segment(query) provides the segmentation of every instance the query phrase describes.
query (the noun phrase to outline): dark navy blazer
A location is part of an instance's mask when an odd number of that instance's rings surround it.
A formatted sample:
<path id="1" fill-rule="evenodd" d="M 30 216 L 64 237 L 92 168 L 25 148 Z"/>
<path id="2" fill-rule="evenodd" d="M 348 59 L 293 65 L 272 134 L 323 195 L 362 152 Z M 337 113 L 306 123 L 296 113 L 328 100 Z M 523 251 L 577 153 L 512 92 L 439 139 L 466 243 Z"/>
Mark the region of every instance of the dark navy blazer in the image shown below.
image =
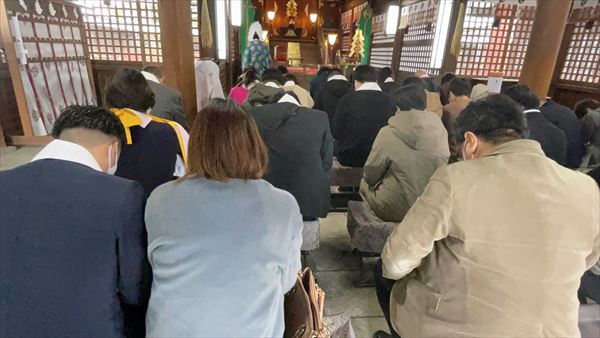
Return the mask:
<path id="1" fill-rule="evenodd" d="M 152 121 L 144 128 L 139 126 L 131 127 L 130 130 L 133 142 L 129 145 L 124 146 L 119 159 L 117 171 L 115 175 L 121 177 L 137 181 L 141 183 L 144 189 L 144 193 L 146 200 L 156 187 L 172 180 L 175 167 L 177 154 L 181 152 L 176 132 L 169 124 Z"/>
<path id="2" fill-rule="evenodd" d="M 143 214 L 144 203 L 142 187 L 138 183 L 109 175 L 77 163 L 45 158 L 0 174 L 0 337 L 48 337 L 52 336 L 93 337 L 123 337 L 124 327 L 124 314 L 121 306 L 143 304 L 148 292 L 142 276 L 147 268 Z"/>

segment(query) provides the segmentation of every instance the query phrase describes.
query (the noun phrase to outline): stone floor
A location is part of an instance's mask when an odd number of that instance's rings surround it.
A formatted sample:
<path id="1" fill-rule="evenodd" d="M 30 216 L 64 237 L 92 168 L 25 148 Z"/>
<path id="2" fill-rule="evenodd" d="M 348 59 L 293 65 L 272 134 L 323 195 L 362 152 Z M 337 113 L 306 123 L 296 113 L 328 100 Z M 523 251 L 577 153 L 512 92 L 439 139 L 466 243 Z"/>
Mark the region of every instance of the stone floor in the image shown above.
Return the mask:
<path id="1" fill-rule="evenodd" d="M 387 330 L 387 325 L 378 304 L 374 288 L 370 287 L 364 288 L 357 288 L 353 284 L 359 277 L 359 267 L 357 258 L 350 254 L 349 239 L 346 227 L 346 213 L 330 213 L 328 217 L 321 220 L 321 235 L 320 248 L 310 252 L 310 261 L 314 264 L 319 285 L 326 293 L 326 315 L 345 313 L 352 318 L 352 325 L 358 338 L 370 338 L 374 332 L 381 329 Z M 0 149 L 0 170 L 6 170 L 30 161 L 41 148 L 27 147 L 19 148 L 9 147 Z"/>

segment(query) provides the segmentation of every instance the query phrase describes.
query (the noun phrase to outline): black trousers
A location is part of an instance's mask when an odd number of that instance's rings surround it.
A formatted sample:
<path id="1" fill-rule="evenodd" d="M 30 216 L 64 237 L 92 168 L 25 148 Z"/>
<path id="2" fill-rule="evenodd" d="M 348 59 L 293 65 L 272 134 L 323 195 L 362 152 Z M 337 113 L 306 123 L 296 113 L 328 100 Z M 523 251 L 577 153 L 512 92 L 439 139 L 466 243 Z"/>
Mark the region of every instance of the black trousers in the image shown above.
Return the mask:
<path id="1" fill-rule="evenodd" d="M 400 338 L 400 336 L 393 328 L 390 317 L 390 302 L 391 292 L 395 282 L 394 280 L 387 279 L 383 276 L 382 265 L 382 261 L 379 259 L 374 268 L 374 278 L 376 287 L 376 291 L 379 303 L 381 307 L 389 327 L 391 335 L 394 337 Z"/>
<path id="2" fill-rule="evenodd" d="M 580 303 L 584 304 L 587 303 L 587 298 L 593 299 L 592 300 L 597 303 L 600 303 L 600 275 L 595 275 L 589 270 L 584 273 L 581 279 L 581 283 L 578 292 L 578 296 Z"/>

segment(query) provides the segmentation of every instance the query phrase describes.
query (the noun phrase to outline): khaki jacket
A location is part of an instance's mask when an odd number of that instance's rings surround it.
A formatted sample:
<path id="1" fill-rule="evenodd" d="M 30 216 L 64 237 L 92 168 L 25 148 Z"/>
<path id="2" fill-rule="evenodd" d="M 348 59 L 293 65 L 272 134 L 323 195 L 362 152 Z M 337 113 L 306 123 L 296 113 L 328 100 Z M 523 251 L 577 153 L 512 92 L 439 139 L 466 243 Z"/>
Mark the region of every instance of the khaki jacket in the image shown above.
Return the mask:
<path id="1" fill-rule="evenodd" d="M 438 117 L 432 112 L 416 110 L 399 112 L 389 120 L 388 125 L 380 130 L 374 142 L 373 147 L 364 167 L 364 176 L 361 184 L 360 193 L 369 208 L 382 220 L 390 222 L 400 222 L 406 213 L 423 191 L 433 173 L 441 166 L 448 163 L 449 154 L 446 131 Z"/>
<path id="2" fill-rule="evenodd" d="M 443 113 L 443 107 L 441 103 L 440 95 L 436 92 L 431 92 L 426 90 L 426 110 L 432 112 L 436 114 L 441 118 Z"/>
<path id="3" fill-rule="evenodd" d="M 470 102 L 469 97 L 465 96 L 459 96 L 453 101 L 449 103 L 443 107 L 443 113 L 442 120 L 446 129 L 450 132 L 455 121 L 463 110 L 467 107 Z"/>
<path id="4" fill-rule="evenodd" d="M 304 107 L 311 108 L 314 106 L 314 101 L 307 90 L 298 85 L 294 84 L 295 85 L 289 85 L 285 84 L 283 88 L 286 92 L 292 92 L 298 96 L 300 105 Z"/>
<path id="5" fill-rule="evenodd" d="M 442 167 L 434 174 L 423 194 L 388 238 L 382 253 L 384 276 L 398 281 L 393 288 L 390 307 L 392 322 L 402 337 L 452 336 L 495 337 L 579 337 L 577 292 L 581 275 L 598 260 L 600 248 L 600 199 L 598 186 L 590 177 L 563 167 L 545 157 L 538 142 L 530 140 L 516 140 L 498 146 L 487 156 Z"/>

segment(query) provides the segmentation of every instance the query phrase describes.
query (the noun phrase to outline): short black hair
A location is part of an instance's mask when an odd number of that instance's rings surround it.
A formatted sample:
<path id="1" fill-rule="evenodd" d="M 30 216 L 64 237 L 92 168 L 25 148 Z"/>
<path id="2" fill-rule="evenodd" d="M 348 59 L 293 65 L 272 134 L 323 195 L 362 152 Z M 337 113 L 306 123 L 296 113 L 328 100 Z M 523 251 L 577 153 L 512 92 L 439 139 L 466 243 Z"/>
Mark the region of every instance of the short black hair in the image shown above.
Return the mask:
<path id="1" fill-rule="evenodd" d="M 144 67 L 143 67 L 142 71 L 150 73 L 154 75 L 159 79 L 163 77 L 163 73 L 161 69 L 159 67 L 155 66 L 146 66 Z"/>
<path id="2" fill-rule="evenodd" d="M 402 85 L 404 86 L 411 85 L 416 85 L 422 87 L 424 90 L 427 86 L 427 83 L 421 78 L 413 76 L 410 76 L 402 81 Z"/>
<path id="3" fill-rule="evenodd" d="M 277 67 L 283 75 L 287 75 L 289 72 L 287 67 L 282 65 L 281 65 Z"/>
<path id="4" fill-rule="evenodd" d="M 596 100 L 592 99 L 585 99 L 576 103 L 575 107 L 574 105 L 574 110 L 576 114 L 579 119 L 583 118 L 587 113 L 587 109 L 594 110 L 600 107 L 600 103 Z"/>
<path id="5" fill-rule="evenodd" d="M 526 129 L 524 115 L 521 107 L 505 95 L 499 94 L 472 102 L 461 112 L 454 125 L 454 137 L 458 143 L 464 142 L 464 133 L 469 131 L 489 142 L 495 144 L 506 142 L 510 140 L 519 139 L 523 137 L 524 130 Z"/>
<path id="6" fill-rule="evenodd" d="M 536 109 L 540 107 L 540 100 L 527 85 L 519 84 L 508 87 L 502 93 L 510 98 L 522 106 L 526 109 Z"/>
<path id="7" fill-rule="evenodd" d="M 470 80 L 462 78 L 456 78 L 452 80 L 451 80 L 449 84 L 449 92 L 453 93 L 456 96 L 470 96 L 471 90 L 472 89 L 471 85 Z"/>
<path id="8" fill-rule="evenodd" d="M 286 82 L 288 81 L 292 81 L 296 84 L 298 84 L 299 83 L 297 77 L 294 75 L 290 73 L 288 73 L 284 75 L 284 78 Z"/>
<path id="9" fill-rule="evenodd" d="M 387 78 L 392 77 L 393 77 L 392 71 L 390 67 L 385 67 L 378 70 L 378 80 L 380 84 L 383 84 Z"/>
<path id="10" fill-rule="evenodd" d="M 400 110 L 405 111 L 413 109 L 421 110 L 425 110 L 426 106 L 426 96 L 425 92 L 421 86 L 415 85 L 409 85 L 398 88 L 392 89 L 391 95 L 397 106 Z"/>
<path id="11" fill-rule="evenodd" d="M 64 130 L 79 128 L 98 131 L 106 135 L 117 138 L 121 145 L 125 143 L 125 132 L 122 124 L 115 114 L 103 108 L 94 106 L 86 106 L 72 105 L 63 109 L 60 115 L 53 125 L 52 134 L 54 138 L 59 139 Z"/>
<path id="12" fill-rule="evenodd" d="M 331 67 L 327 66 L 323 66 L 318 70 L 317 75 L 320 75 L 324 73 L 328 73 L 331 69 Z"/>
<path id="13" fill-rule="evenodd" d="M 333 68 L 329 71 L 328 76 L 329 77 L 337 75 L 343 75 L 342 71 L 338 68 Z"/>
<path id="14" fill-rule="evenodd" d="M 115 73 L 107 83 L 105 88 L 106 98 L 106 102 L 110 108 L 129 108 L 141 112 L 145 112 L 155 104 L 155 95 L 145 78 L 139 71 L 126 68 L 122 68 Z"/>
<path id="15" fill-rule="evenodd" d="M 441 77 L 441 84 L 452 81 L 452 80 L 457 78 L 457 77 L 454 73 L 448 72 Z"/>
<path id="16" fill-rule="evenodd" d="M 377 82 L 377 72 L 375 68 L 371 66 L 367 65 L 360 65 L 355 68 L 353 75 L 354 75 L 354 80 L 362 83 L 369 82 Z"/>
<path id="17" fill-rule="evenodd" d="M 262 81 L 263 83 L 270 82 L 274 82 L 280 84 L 278 85 L 283 85 L 284 81 L 284 78 L 280 70 L 276 68 L 269 68 L 264 71 L 262 77 Z"/>

